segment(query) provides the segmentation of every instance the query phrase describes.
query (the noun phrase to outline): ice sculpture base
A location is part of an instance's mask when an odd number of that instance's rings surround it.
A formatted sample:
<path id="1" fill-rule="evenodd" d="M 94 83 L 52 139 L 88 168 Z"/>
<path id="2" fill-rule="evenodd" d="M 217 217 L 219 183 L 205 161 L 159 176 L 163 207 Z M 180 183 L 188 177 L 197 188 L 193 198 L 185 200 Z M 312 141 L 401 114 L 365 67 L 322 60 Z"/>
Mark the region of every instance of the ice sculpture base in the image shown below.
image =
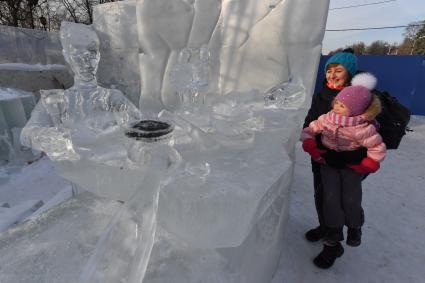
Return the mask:
<path id="1" fill-rule="evenodd" d="M 169 282 L 220 282 L 233 283 L 242 282 L 246 283 L 269 282 L 272 278 L 279 259 L 287 219 L 290 188 L 294 166 L 292 152 L 298 133 L 292 121 L 297 120 L 299 112 L 264 110 L 260 113 L 265 119 L 265 129 L 256 133 L 254 144 L 248 149 L 211 151 L 213 152 L 197 154 L 198 158 L 208 160 L 212 170 L 206 177 L 188 176 L 174 179 L 170 184 L 161 189 L 159 201 L 159 226 L 144 282 L 150 283 Z M 182 160 L 195 158 L 190 153 L 182 151 Z"/>

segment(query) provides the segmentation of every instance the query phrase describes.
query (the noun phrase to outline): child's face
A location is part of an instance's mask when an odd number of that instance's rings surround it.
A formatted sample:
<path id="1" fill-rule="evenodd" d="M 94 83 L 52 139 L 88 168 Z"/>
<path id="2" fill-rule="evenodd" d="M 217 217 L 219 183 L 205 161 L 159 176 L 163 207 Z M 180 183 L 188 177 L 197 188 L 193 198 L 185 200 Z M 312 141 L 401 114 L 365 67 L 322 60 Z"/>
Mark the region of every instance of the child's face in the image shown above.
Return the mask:
<path id="1" fill-rule="evenodd" d="M 338 64 L 330 64 L 326 72 L 326 79 L 328 83 L 334 87 L 342 87 L 347 85 L 349 81 L 349 74 L 346 69 L 342 65 Z"/>
<path id="2" fill-rule="evenodd" d="M 338 100 L 335 100 L 333 107 L 333 111 L 338 114 L 344 116 L 349 116 L 349 109 L 343 103 Z"/>

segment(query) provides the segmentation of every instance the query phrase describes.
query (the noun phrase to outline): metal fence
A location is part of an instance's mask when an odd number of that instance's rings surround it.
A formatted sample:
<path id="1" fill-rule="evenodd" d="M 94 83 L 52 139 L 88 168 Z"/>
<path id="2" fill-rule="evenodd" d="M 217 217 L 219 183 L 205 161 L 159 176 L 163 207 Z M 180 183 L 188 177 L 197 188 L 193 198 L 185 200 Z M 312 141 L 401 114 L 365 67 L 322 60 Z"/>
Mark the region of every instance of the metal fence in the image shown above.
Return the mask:
<path id="1" fill-rule="evenodd" d="M 364 55 L 358 57 L 359 70 L 363 70 L 373 73 L 378 79 L 377 90 L 386 91 L 397 98 L 400 102 L 411 110 L 413 115 L 425 115 L 425 58 L 421 56 L 388 56 L 384 55 L 380 56 Z M 324 65 L 329 56 L 322 56 L 320 62 L 315 89 L 315 93 L 321 89 L 324 78 Z"/>

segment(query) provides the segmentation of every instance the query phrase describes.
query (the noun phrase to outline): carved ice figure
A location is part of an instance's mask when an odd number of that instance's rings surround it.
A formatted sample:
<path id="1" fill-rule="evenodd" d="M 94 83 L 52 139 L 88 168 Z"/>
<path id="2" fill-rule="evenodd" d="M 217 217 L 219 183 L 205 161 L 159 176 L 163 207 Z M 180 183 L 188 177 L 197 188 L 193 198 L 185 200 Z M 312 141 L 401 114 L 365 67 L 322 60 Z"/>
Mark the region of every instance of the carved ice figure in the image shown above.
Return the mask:
<path id="1" fill-rule="evenodd" d="M 114 217 L 98 242 L 94 251 L 80 276 L 80 283 L 85 283 L 124 282 L 133 283 L 142 282 L 150 256 L 154 240 L 157 223 L 158 195 L 160 183 L 159 182 L 160 178 L 156 171 L 149 171 L 139 178 L 143 183 L 143 188 L 136 191 L 123 206 Z"/>
<path id="2" fill-rule="evenodd" d="M 185 105 L 197 102 L 203 103 L 205 98 L 204 96 L 209 86 L 210 60 L 210 53 L 207 45 L 204 45 L 199 48 L 185 48 L 180 51 L 176 65 L 171 68 L 170 75 L 170 82 L 175 88 L 180 99 L 181 104 Z"/>
<path id="3" fill-rule="evenodd" d="M 167 182 L 168 174 L 179 167 L 181 160 L 181 156 L 172 146 L 173 142 L 172 133 L 174 127 L 167 123 L 149 120 L 143 120 L 126 130 L 125 135 L 129 138 L 127 153 L 132 166 L 128 168 L 123 168 L 121 189 L 134 186 L 128 182 L 138 184 L 132 195 L 117 193 L 124 197 L 125 203 L 111 222 L 98 243 L 95 250 L 80 276 L 80 282 L 84 283 L 105 282 L 127 282 L 131 283 L 142 282 L 149 260 L 154 241 L 157 224 L 158 199 L 160 187 Z M 92 164 L 92 170 L 102 169 L 100 165 Z M 109 172 L 116 176 L 120 174 Z M 103 176 L 107 175 L 100 172 Z"/>
<path id="4" fill-rule="evenodd" d="M 96 73 L 100 57 L 99 50 L 99 40 L 95 32 L 87 25 L 63 22 L 60 31 L 63 55 L 74 73 L 74 85 L 69 89 L 64 90 L 58 89 L 41 91 L 40 101 L 33 110 L 31 118 L 23 130 L 21 136 L 22 144 L 45 152 L 51 159 L 60 160 L 75 160 L 81 158 L 75 150 L 73 143 L 78 142 L 85 144 L 95 137 L 114 130 L 140 118 L 140 111 L 118 90 L 103 88 L 97 84 Z"/>
<path id="5" fill-rule="evenodd" d="M 99 86 L 96 80 L 96 73 L 99 60 L 99 39 L 91 28 L 83 24 L 61 23 L 61 38 L 64 56 L 74 73 L 75 85 L 69 89 L 42 91 L 41 98 L 23 131 L 21 137 L 24 144 L 43 151 L 54 161 L 55 168 L 61 176 L 100 196 L 126 202 L 104 234 L 81 277 L 81 282 L 116 282 L 121 279 L 127 282 L 139 282 L 144 275 L 153 243 L 156 227 L 159 188 L 168 171 L 174 170 L 180 163 L 180 155 L 171 145 L 172 141 L 171 136 L 159 131 L 143 131 L 136 122 L 141 119 L 141 113 L 120 91 Z M 147 121 L 148 128 L 152 129 L 156 121 Z M 139 138 L 145 134 L 146 140 Z M 152 135 L 159 138 L 149 139 Z"/>
<path id="6" fill-rule="evenodd" d="M 109 61 L 103 62 L 104 66 L 111 64 L 121 71 L 115 62 L 122 59 L 124 53 L 131 47 L 129 58 L 135 58 L 138 50 L 140 59 L 140 68 L 133 65 L 131 74 L 140 72 L 141 89 L 140 108 L 149 109 L 151 105 L 156 105 L 152 111 L 157 113 L 163 108 L 173 110 L 181 104 L 175 88 L 170 79 L 170 74 L 176 64 L 180 52 L 186 48 L 199 50 L 202 45 L 208 46 L 211 55 L 209 65 L 209 82 L 206 97 L 237 91 L 250 91 L 257 88 L 262 94 L 270 88 L 288 80 L 290 76 L 300 79 L 306 90 L 307 95 L 306 104 L 312 91 L 319 61 L 323 35 L 329 1 L 297 0 L 204 0 L 181 1 L 149 0 L 137 1 L 128 0 L 95 6 L 95 26 L 106 25 L 100 29 L 107 42 L 114 42 L 109 51 L 114 54 Z M 129 85 L 135 85 L 133 76 L 129 75 L 122 79 Z"/>
<path id="7" fill-rule="evenodd" d="M 193 62 L 185 56 L 186 50 L 197 50 L 206 45 L 211 53 L 208 62 L 208 94 L 227 94 L 214 101 L 212 108 L 203 107 L 195 114 L 202 116 L 195 121 L 186 118 L 193 114 L 161 112 L 161 118 L 169 118 L 183 134 L 174 146 L 178 153 L 165 145 L 131 145 L 122 152 L 123 135 L 117 135 L 116 127 L 131 120 L 126 114 L 132 111 L 114 111 L 108 99 L 90 99 L 105 96 L 88 82 L 82 82 L 79 90 L 44 93 L 42 102 L 38 105 L 47 121 L 40 124 L 30 123 L 29 132 L 39 130 L 38 136 L 51 129 L 61 140 L 61 144 L 48 138 L 44 143 L 30 138 L 38 135 L 28 135 L 30 142 L 41 148 L 40 143 L 49 151 L 51 145 L 65 149 L 66 154 L 59 150 L 50 153 L 61 175 L 102 196 L 125 201 L 124 205 L 103 236 L 82 275 L 82 282 L 205 282 L 246 283 L 269 282 L 276 268 L 283 241 L 294 162 L 294 149 L 301 120 L 300 111 L 277 111 L 265 108 L 262 94 L 292 76 L 301 78 L 309 93 L 319 56 L 328 1 L 302 0 L 138 0 L 136 4 L 139 39 L 142 92 L 141 105 L 148 111 L 155 113 L 165 107 L 179 106 L 179 99 L 172 78 L 173 68 L 178 68 L 180 64 L 189 71 L 180 82 L 182 91 L 203 89 L 193 82 L 198 81 L 205 86 L 205 76 L 198 80 L 192 71 Z M 87 67 L 81 67 L 76 73 L 76 85 L 79 74 L 84 78 L 90 78 L 91 62 L 96 62 L 96 56 L 88 54 Z M 160 159 L 154 168 L 150 168 L 153 152 L 158 152 Z M 182 165 L 170 176 L 163 176 L 181 160 Z M 78 132 L 70 130 L 69 125 L 78 125 Z M 83 75 L 85 69 L 90 75 Z"/>
<path id="8" fill-rule="evenodd" d="M 173 68 L 178 62 L 179 54 L 185 57 L 193 54 L 187 54 L 189 50 L 200 50 L 202 55 L 207 55 L 204 51 L 209 42 L 219 18 L 221 7 L 220 0 L 204 0 L 200 1 L 188 0 L 177 0 L 173 1 L 165 0 L 136 1 L 138 33 L 140 48 L 140 70 L 142 86 L 141 105 L 142 112 L 148 111 L 157 113 L 164 108 L 175 106 L 179 104 L 179 98 L 176 92 L 176 88 L 170 80 Z M 185 78 L 182 80 L 190 80 Z"/>
<path id="9" fill-rule="evenodd" d="M 265 92 L 265 96 L 264 97 L 266 106 L 270 106 L 272 105 L 284 109 L 299 109 L 303 104 L 306 99 L 306 90 L 302 83 L 294 81 L 290 77 L 287 82 L 285 82 L 273 87 Z"/>

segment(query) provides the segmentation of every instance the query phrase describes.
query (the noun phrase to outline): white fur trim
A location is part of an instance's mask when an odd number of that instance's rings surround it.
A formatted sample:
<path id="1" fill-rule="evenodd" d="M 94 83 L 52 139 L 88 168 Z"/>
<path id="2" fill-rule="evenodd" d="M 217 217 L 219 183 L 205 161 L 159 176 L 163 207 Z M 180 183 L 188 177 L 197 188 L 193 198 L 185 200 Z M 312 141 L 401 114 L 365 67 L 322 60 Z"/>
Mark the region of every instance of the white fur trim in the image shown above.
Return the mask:
<path id="1" fill-rule="evenodd" d="M 377 78 L 373 75 L 370 73 L 362 73 L 355 75 L 352 80 L 351 83 L 352 86 L 361 86 L 365 87 L 370 90 L 374 89 L 376 86 L 377 82 Z"/>

